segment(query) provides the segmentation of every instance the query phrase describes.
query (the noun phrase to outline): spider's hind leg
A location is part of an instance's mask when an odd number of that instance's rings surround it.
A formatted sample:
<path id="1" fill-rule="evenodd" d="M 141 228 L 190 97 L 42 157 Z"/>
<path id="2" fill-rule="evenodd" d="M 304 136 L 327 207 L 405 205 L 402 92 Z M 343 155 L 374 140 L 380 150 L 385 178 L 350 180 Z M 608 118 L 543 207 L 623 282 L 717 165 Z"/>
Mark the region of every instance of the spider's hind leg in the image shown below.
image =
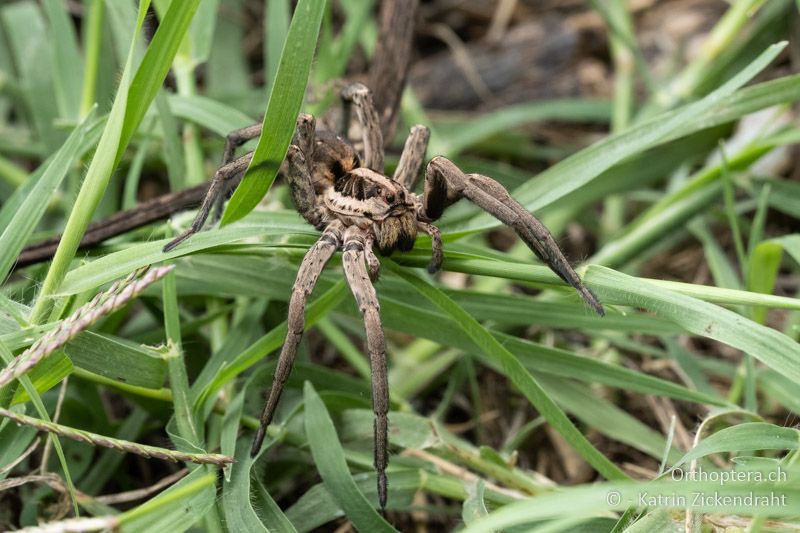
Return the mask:
<path id="1" fill-rule="evenodd" d="M 380 318 L 380 308 L 376 292 L 370 280 L 365 263 L 365 240 L 359 229 L 354 229 L 346 231 L 342 263 L 347 280 L 364 320 L 368 351 L 372 376 L 372 396 L 374 416 L 374 462 L 377 474 L 378 492 L 381 509 L 385 509 L 387 498 L 387 481 L 386 470 L 388 463 L 388 422 L 389 396 L 384 334 Z"/>
<path id="2" fill-rule="evenodd" d="M 334 222 L 325 230 L 320 238 L 307 252 L 302 262 L 292 289 L 287 320 L 287 335 L 283 345 L 275 371 L 269 395 L 260 419 L 260 423 L 251 450 L 251 456 L 255 456 L 260 451 L 267 428 L 271 422 L 283 389 L 291 371 L 297 348 L 304 332 L 305 320 L 304 315 L 306 301 L 311 294 L 325 265 L 335 252 L 341 243 L 341 225 Z"/>
<path id="3" fill-rule="evenodd" d="M 443 157 L 439 156 L 430 161 L 426 171 L 423 205 L 423 214 L 431 221 L 439 218 L 446 207 L 461 198 L 465 197 L 513 229 L 534 253 L 568 284 L 575 288 L 584 300 L 600 315 L 605 314 L 602 305 L 594 295 L 584 284 L 564 256 L 561 250 L 547 228 L 520 204 L 512 198 L 504 187 L 491 178 L 478 174 L 464 174 L 454 163 Z"/>

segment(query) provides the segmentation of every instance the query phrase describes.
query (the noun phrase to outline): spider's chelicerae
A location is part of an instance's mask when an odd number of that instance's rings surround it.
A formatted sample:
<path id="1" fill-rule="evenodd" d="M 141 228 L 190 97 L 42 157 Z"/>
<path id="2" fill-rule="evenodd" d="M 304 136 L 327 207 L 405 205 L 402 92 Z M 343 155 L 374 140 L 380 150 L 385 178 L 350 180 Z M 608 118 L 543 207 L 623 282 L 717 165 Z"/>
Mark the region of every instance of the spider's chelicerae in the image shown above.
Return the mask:
<path id="1" fill-rule="evenodd" d="M 412 128 L 393 176 L 385 176 L 382 131 L 370 92 L 363 84 L 351 84 L 342 93 L 344 109 L 343 131 L 349 126 L 350 109 L 354 105 L 363 136 L 363 157 L 359 156 L 343 132 L 341 136 L 327 131 L 316 131 L 314 117 L 305 114 L 299 115 L 294 139 L 288 150 L 286 178 L 298 212 L 323 234 L 303 258 L 292 292 L 288 314 L 288 332 L 279 357 L 271 388 L 251 450 L 252 456 L 258 453 L 290 372 L 303 331 L 305 305 L 325 265 L 338 249 L 343 249 L 343 269 L 364 320 L 372 377 L 372 395 L 374 415 L 374 458 L 381 509 L 385 507 L 387 495 L 388 391 L 384 335 L 379 314 L 379 303 L 372 282 L 377 279 L 380 267 L 374 248 L 386 257 L 396 250 L 411 250 L 419 231 L 428 234 L 432 242 L 431 274 L 439 269 L 443 258 L 440 231 L 431 223 L 440 218 L 445 208 L 462 198 L 467 198 L 515 230 L 532 251 L 579 294 L 598 314 L 603 315 L 603 307 L 574 271 L 547 229 L 508 194 L 507 190 L 493 179 L 479 174 L 466 174 L 445 157 L 435 157 L 428 163 L 425 173 L 424 192 L 420 195 L 413 192 L 424 160 L 429 134 L 427 127 L 419 125 Z M 228 137 L 221 168 L 217 171 L 192 226 L 165 247 L 166 252 L 201 229 L 213 206 L 220 207 L 235 180 L 250 164 L 252 153 L 233 160 L 234 148 L 261 134 L 261 124 L 233 132 Z"/>

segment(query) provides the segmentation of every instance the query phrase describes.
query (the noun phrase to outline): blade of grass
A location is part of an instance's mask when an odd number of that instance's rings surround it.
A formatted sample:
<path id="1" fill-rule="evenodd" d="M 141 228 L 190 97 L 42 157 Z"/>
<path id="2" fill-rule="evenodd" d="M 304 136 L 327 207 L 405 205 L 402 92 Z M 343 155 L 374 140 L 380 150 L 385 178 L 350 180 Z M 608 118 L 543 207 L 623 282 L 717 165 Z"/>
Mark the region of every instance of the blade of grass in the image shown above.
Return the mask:
<path id="1" fill-rule="evenodd" d="M 87 131 L 92 121 L 92 112 L 74 129 L 64 144 L 56 154 L 17 209 L 16 213 L 0 235 L 0 279 L 5 279 L 9 273 L 17 257 L 36 227 L 45 211 L 52 196 L 70 169 L 72 163 L 79 152 L 82 138 L 87 135 Z"/>
<path id="2" fill-rule="evenodd" d="M 264 128 L 247 171 L 226 208 L 221 221 L 222 226 L 240 219 L 249 213 L 263 197 L 271 185 L 283 161 L 294 131 L 296 121 L 301 107 L 325 5 L 325 0 L 300 0 L 297 5 L 285 41 L 274 84 L 270 88 L 269 99 L 263 122 Z"/>
<path id="3" fill-rule="evenodd" d="M 731 100 L 736 100 L 736 91 L 766 67 L 786 46 L 785 42 L 768 47 L 757 59 L 728 82 L 699 101 L 660 115 L 591 146 L 558 163 L 514 191 L 514 197 L 530 211 L 536 211 L 569 194 L 597 177 L 603 172 L 627 158 L 649 148 L 732 119 L 729 113 Z M 472 221 L 464 230 L 472 231 L 493 227 L 499 224 L 487 216 L 481 216 Z M 790 90 L 796 96 L 800 88 L 796 85 Z"/>
<path id="4" fill-rule="evenodd" d="M 359 489 L 351 475 L 333 423 L 323 402 L 311 384 L 307 382 L 304 386 L 305 428 L 311 452 L 325 486 L 355 527 L 361 532 L 389 532 L 396 531 L 376 510 Z"/>
<path id="5" fill-rule="evenodd" d="M 62 118 L 78 120 L 81 95 L 81 85 L 84 67 L 82 58 L 79 53 L 76 33 L 73 25 L 64 3 L 59 0 L 44 0 L 43 5 L 50 24 L 50 33 L 52 37 L 48 42 L 54 70 L 54 85 L 56 97 Z"/>
<path id="6" fill-rule="evenodd" d="M 661 288 L 652 283 L 631 277 L 597 265 L 587 267 L 585 282 L 603 299 L 609 302 L 647 309 L 682 326 L 686 331 L 721 342 L 750 354 L 771 368 L 796 382 L 800 384 L 800 345 L 782 333 L 754 322 L 726 309 Z"/>
<path id="7" fill-rule="evenodd" d="M 521 363 L 474 319 L 437 288 L 407 270 L 399 267 L 390 260 L 384 264 L 393 272 L 401 277 L 446 314 L 452 317 L 467 336 L 478 346 L 488 359 L 497 364 L 503 372 L 536 408 L 539 412 L 573 447 L 589 464 L 605 477 L 613 480 L 628 479 L 627 475 L 598 451 L 574 425 Z"/>
<path id="8" fill-rule="evenodd" d="M 700 441 L 696 446 L 672 466 L 674 468 L 704 456 L 716 453 L 734 453 L 740 451 L 765 450 L 795 450 L 800 448 L 800 431 L 794 428 L 783 427 L 761 422 L 748 422 L 725 428 L 716 432 Z"/>
<path id="9" fill-rule="evenodd" d="M 107 124 L 69 217 L 60 243 L 36 301 L 31 319 L 35 324 L 43 321 L 50 307 L 52 298 L 62 283 L 82 237 L 108 185 L 112 173 L 151 102 L 160 88 L 179 45 L 188 27 L 199 0 L 188 0 L 184 2 L 173 2 L 155 34 L 136 73 L 133 72 L 134 54 L 143 22 L 149 6 L 149 0 L 143 0 L 140 4 L 134 37 L 131 43 L 125 68 Z"/>

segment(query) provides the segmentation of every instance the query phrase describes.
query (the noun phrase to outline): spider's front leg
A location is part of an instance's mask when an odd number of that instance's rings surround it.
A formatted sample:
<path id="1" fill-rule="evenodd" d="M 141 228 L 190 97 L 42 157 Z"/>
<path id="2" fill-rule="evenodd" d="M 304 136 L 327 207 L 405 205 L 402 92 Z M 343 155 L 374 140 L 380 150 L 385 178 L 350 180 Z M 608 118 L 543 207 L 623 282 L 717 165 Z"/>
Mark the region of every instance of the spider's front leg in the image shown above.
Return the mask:
<path id="1" fill-rule="evenodd" d="M 292 289 L 287 320 L 287 335 L 282 348 L 275 371 L 268 399 L 261 415 L 260 422 L 251 450 L 251 456 L 257 455 L 261 448 L 267 428 L 271 422 L 283 389 L 291 371 L 296 352 L 304 330 L 305 322 L 304 315 L 306 301 L 311 294 L 325 266 L 342 242 L 342 224 L 335 220 L 326 229 L 320 238 L 307 252 L 302 262 Z"/>
<path id="2" fill-rule="evenodd" d="M 262 128 L 259 123 L 233 132 L 227 136 L 223 157 L 223 164 L 216 172 L 195 218 L 190 227 L 166 245 L 162 251 L 168 252 L 193 235 L 201 230 L 215 205 L 220 212 L 231 186 L 235 184 L 234 179 L 246 171 L 253 157 L 253 151 L 233 160 L 233 153 L 237 147 L 260 135 Z M 291 175 L 308 174 L 306 163 L 302 156 L 294 158 L 296 162 L 292 165 L 292 157 L 299 150 L 305 152 L 305 159 L 310 159 L 313 152 L 315 120 L 311 115 L 302 114 L 297 118 L 295 142 L 290 148 L 288 156 L 290 165 L 289 180 L 293 196 L 296 202 L 298 197 L 313 198 L 314 194 L 310 177 L 299 176 L 299 182 L 307 180 L 307 187 L 301 184 L 299 192 L 292 185 Z M 304 201 L 304 206 L 310 211 L 314 202 Z M 298 210 L 305 216 L 305 212 L 298 203 Z M 296 170 L 292 173 L 293 165 Z"/>
<path id="3" fill-rule="evenodd" d="M 468 199 L 513 229 L 535 254 L 568 284 L 575 288 L 584 300 L 600 315 L 605 314 L 602 305 L 594 295 L 584 284 L 566 259 L 552 236 L 545 226 L 528 212 L 524 207 L 511 197 L 505 188 L 493 179 L 479 174 L 464 174 L 454 163 L 439 155 L 429 162 L 426 172 L 423 205 L 423 215 L 431 221 L 438 219 L 442 214 L 445 208 L 463 197 Z"/>
<path id="4" fill-rule="evenodd" d="M 386 470 L 388 463 L 388 421 L 389 399 L 385 344 L 385 340 L 379 313 L 380 307 L 376 293 L 365 265 L 365 245 L 368 241 L 359 229 L 351 226 L 345 233 L 342 262 L 346 278 L 354 296 L 364 321 L 372 378 L 372 396 L 374 416 L 374 463 L 376 468 L 379 500 L 381 509 L 385 509 L 387 498 L 387 481 Z"/>

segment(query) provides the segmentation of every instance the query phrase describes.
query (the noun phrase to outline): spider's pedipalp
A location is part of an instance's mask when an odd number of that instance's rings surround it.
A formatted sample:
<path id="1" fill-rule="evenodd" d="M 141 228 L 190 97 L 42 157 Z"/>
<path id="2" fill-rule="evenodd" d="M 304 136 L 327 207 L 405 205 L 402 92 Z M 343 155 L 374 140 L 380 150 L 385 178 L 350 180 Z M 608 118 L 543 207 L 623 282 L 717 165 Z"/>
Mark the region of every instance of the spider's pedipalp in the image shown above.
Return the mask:
<path id="1" fill-rule="evenodd" d="M 575 288 L 584 300 L 601 316 L 605 313 L 601 303 L 585 285 L 566 259 L 548 229 L 520 204 L 512 198 L 504 187 L 491 178 L 478 174 L 465 174 L 453 163 L 444 157 L 438 156 L 429 163 L 426 172 L 423 205 L 423 214 L 430 220 L 438 219 L 446 207 L 461 198 L 465 197 L 513 229 L 535 254 L 568 284 Z"/>
<path id="2" fill-rule="evenodd" d="M 308 166 L 308 156 L 303 153 L 301 148 L 296 145 L 290 145 L 286 157 L 288 166 L 288 170 L 286 174 L 286 180 L 297 211 L 310 223 L 316 227 L 322 222 L 320 213 L 315 208 L 317 203 L 317 199 L 313 185 L 311 175 Z"/>
<path id="3" fill-rule="evenodd" d="M 420 125 L 412 127 L 409 135 L 406 140 L 398 165 L 393 175 L 393 179 L 402 185 L 410 191 L 413 191 L 416 185 L 425 156 L 427 149 L 430 131 L 427 127 Z"/>
<path id="4" fill-rule="evenodd" d="M 376 292 L 370 280 L 365 263 L 364 239 L 354 227 L 355 232 L 348 230 L 345 240 L 342 262 L 347 281 L 355 298 L 364 321 L 372 378 L 372 396 L 374 416 L 374 462 L 377 474 L 380 509 L 385 509 L 387 498 L 387 481 L 386 470 L 388 463 L 388 421 L 389 399 L 385 344 L 385 339 L 379 313 L 380 308 Z"/>
<path id="5" fill-rule="evenodd" d="M 341 95 L 347 107 L 347 103 L 351 102 L 355 105 L 357 118 L 361 126 L 364 146 L 363 166 L 383 175 L 384 169 L 384 160 L 383 137 L 378 114 L 374 106 L 371 93 L 367 87 L 360 83 L 353 83 L 344 88 Z M 350 123 L 345 122 L 343 126 L 346 131 Z M 350 113 L 345 113 L 346 120 Z"/>
<path id="6" fill-rule="evenodd" d="M 337 221 L 328 226 L 320 238 L 307 252 L 300 266 L 292 291 L 287 320 L 287 335 L 283 345 L 275 371 L 269 395 L 260 419 L 260 423 L 251 450 L 251 456 L 255 456 L 260 451 L 267 428 L 271 422 L 286 381 L 291 371 L 296 352 L 304 330 L 305 322 L 304 314 L 306 301 L 312 292 L 326 264 L 341 244 L 342 226 Z"/>

